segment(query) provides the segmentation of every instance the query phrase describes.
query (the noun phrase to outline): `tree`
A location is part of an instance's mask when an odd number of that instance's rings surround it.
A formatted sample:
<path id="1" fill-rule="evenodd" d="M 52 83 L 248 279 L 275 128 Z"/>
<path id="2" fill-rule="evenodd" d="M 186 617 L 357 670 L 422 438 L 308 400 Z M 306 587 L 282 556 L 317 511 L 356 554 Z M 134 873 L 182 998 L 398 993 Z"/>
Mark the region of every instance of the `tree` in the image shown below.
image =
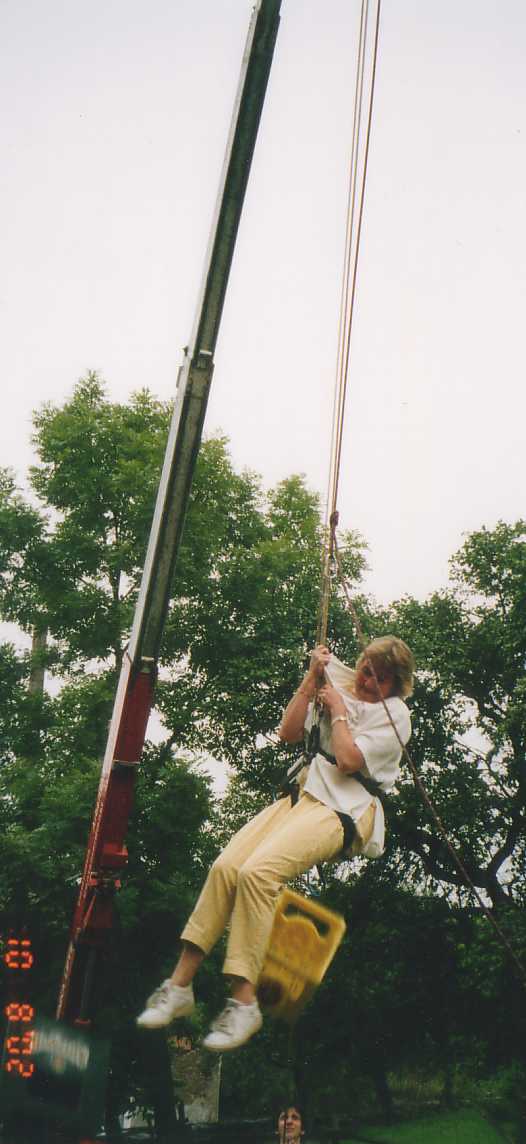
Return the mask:
<path id="1" fill-rule="evenodd" d="M 0 771 L 0 811 L 5 829 L 0 844 L 0 901 L 41 935 L 39 1004 L 51 1013 L 80 871 L 119 662 L 129 633 L 171 410 L 145 392 L 134 396 L 127 407 L 107 402 L 100 379 L 90 373 L 61 409 L 48 404 L 34 416 L 38 463 L 31 470 L 32 505 L 22 497 L 11 474 L 5 474 L 0 505 L 4 544 L 0 576 L 0 614 L 29 632 L 48 632 L 46 648 L 37 653 L 60 690 L 30 689 L 32 656 L 4 646 L 3 661 L 7 682 L 3 765 Z M 265 500 L 255 475 L 234 473 L 223 438 L 204 442 L 199 458 L 163 647 L 158 699 L 165 741 L 146 746 L 130 833 L 130 861 L 119 902 L 125 945 L 125 971 L 119 963 L 120 1000 L 103 1003 L 101 1020 L 118 1031 L 143 1001 L 145 982 L 165 974 L 173 955 L 176 935 L 217 846 L 209 787 L 197 767 L 204 751 L 231 763 L 263 758 L 267 784 L 275 763 L 262 736 L 274 725 L 286 682 L 298 673 L 298 642 L 292 619 L 299 616 L 304 647 L 311 643 L 317 584 L 320 527 L 317 500 L 297 477 L 285 482 Z M 349 548 L 347 563 L 359 570 L 364 560 L 357 542 Z M 217 991 L 212 964 L 204 997 Z"/>
<path id="2" fill-rule="evenodd" d="M 514 525 L 499 524 L 492 532 L 484 529 L 472 534 L 452 560 L 453 589 L 435 594 L 425 603 L 406 598 L 393 607 L 393 621 L 415 649 L 421 670 L 421 680 L 414 703 L 415 731 L 411 748 L 444 822 L 453 835 L 472 880 L 497 909 L 522 905 L 525 893 L 526 797 L 526 631 L 524 623 L 524 592 L 526 581 L 526 525 L 520 520 Z M 400 843 L 408 843 L 432 878 L 460 888 L 464 883 L 435 832 L 431 830 L 409 793 L 405 823 L 400 826 Z"/>
<path id="3" fill-rule="evenodd" d="M 223 437 L 205 441 L 199 457 L 161 653 L 157 703 L 162 740 L 146 746 L 130 830 L 130 860 L 119 899 L 122 923 L 114 944 L 114 970 L 120 981 L 119 997 L 105 998 L 100 1019 L 120 1030 L 117 1099 L 132 1066 L 137 1094 L 142 1084 L 137 1045 L 129 1038 L 129 1016 L 144 1000 L 145 979 L 153 984 L 168 971 L 179 927 L 219 843 L 271 793 L 290 756 L 274 731 L 314 638 L 322 531 L 318 500 L 299 477 L 290 477 L 265 496 L 255 474 L 234 472 Z M 88 828 L 119 662 L 130 630 L 171 410 L 144 391 L 124 406 L 108 402 L 97 375 L 88 374 L 61 409 L 47 404 L 34 418 L 38 461 L 31 473 L 31 497 L 22 496 L 11 473 L 0 481 L 0 614 L 31 634 L 48 632 L 46 647 L 24 653 L 5 643 L 0 650 L 3 702 L 0 720 L 0 906 L 23 915 L 43 937 L 40 1005 L 52 1011 Z M 416 652 L 420 674 L 414 700 L 411 753 L 475 883 L 521 939 L 522 924 L 517 908 L 524 900 L 525 525 L 520 522 L 473 534 L 453 561 L 454 586 L 422 602 L 406 598 L 384 609 L 360 593 L 355 600 L 368 638 L 392 630 L 406 639 Z M 326 1060 L 335 1068 L 345 1036 L 344 1022 L 364 995 L 372 1026 L 388 1030 L 382 1042 L 386 1069 L 396 1044 L 400 1008 L 382 984 L 390 979 L 409 1001 L 407 1029 L 418 1030 L 426 993 L 439 977 L 424 966 L 427 932 L 437 952 L 454 945 L 455 1003 L 467 1022 L 476 997 L 468 979 L 486 980 L 489 995 L 478 1033 L 495 1060 L 514 1054 L 523 1018 L 519 1003 L 495 1017 L 505 964 L 404 770 L 386 858 L 371 867 L 340 867 L 328 890 L 348 918 L 365 920 L 337 988 L 350 991 L 345 1003 L 327 984 L 312 1011 L 332 1032 Z M 331 603 L 330 640 L 338 655 L 351 662 L 359 646 L 341 591 L 337 587 Z M 229 794 L 219 809 L 199 765 L 205 756 L 231 766 L 234 776 Z M 346 574 L 359 593 L 366 554 L 363 540 L 351 532 L 340 540 Z M 428 1031 L 439 1055 L 449 1036 L 436 1003 Z M 202 997 L 211 1004 L 219 995 L 217 964 L 213 958 L 203 978 Z M 54 688 L 28 687 L 37 661 L 45 663 Z M 363 979 L 359 950 L 373 969 L 373 986 Z M 315 1045 L 303 1068 L 322 1072 Z M 265 1033 L 270 1060 L 280 1047 L 271 1030 Z M 413 945 L 420 951 L 411 975 L 406 970 Z M 389 934 L 395 950 L 394 968 L 385 951 Z"/>

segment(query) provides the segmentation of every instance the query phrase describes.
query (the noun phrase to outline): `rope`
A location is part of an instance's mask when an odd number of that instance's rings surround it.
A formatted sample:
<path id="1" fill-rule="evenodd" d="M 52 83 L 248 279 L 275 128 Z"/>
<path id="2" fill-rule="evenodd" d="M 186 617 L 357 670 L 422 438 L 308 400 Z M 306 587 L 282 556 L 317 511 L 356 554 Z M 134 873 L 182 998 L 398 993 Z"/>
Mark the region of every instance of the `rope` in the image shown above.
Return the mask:
<path id="1" fill-rule="evenodd" d="M 325 644 L 327 639 L 328 615 L 334 569 L 337 570 L 365 657 L 375 682 L 377 692 L 410 770 L 415 785 L 434 822 L 452 860 L 464 882 L 472 891 L 483 913 L 490 923 L 526 985 L 526 970 L 498 923 L 484 902 L 452 843 L 411 757 L 400 736 L 380 688 L 374 664 L 367 654 L 367 643 L 344 576 L 336 535 L 338 521 L 337 500 L 340 473 L 345 409 L 348 385 L 351 339 L 370 141 L 377 63 L 381 0 L 377 0 L 376 18 L 363 167 L 359 198 L 357 230 L 355 224 L 358 176 L 358 162 L 363 103 L 369 0 L 362 0 L 356 75 L 352 142 L 347 211 L 346 233 L 338 334 L 338 347 L 326 516 L 316 643 Z"/>
<path id="2" fill-rule="evenodd" d="M 339 320 L 337 364 L 335 386 L 325 534 L 326 539 L 323 553 L 318 621 L 316 642 L 321 645 L 326 643 L 334 557 L 333 542 L 340 471 L 345 410 L 348 382 L 351 338 L 361 237 L 375 86 L 379 33 L 381 0 L 377 0 L 376 16 L 368 106 L 366 136 L 358 207 L 357 194 L 361 125 L 362 121 L 369 7 L 369 0 L 362 0 L 357 61 L 351 155 L 347 210 L 346 233 Z"/>
<path id="3" fill-rule="evenodd" d="M 365 659 L 374 679 L 379 700 L 383 705 L 385 712 L 398 741 L 403 756 L 408 764 L 414 782 L 451 857 L 463 880 L 473 893 L 484 915 L 490 923 L 526 986 L 526 968 L 522 963 L 494 916 L 485 904 L 478 890 L 467 871 L 457 851 L 452 844 L 440 817 L 426 789 L 415 764 L 406 746 L 403 742 L 381 690 L 373 661 L 367 654 L 368 642 L 364 634 L 358 614 L 349 592 L 343 569 L 336 536 L 336 524 L 332 528 L 332 547 L 335 557 L 339 577 Z"/>

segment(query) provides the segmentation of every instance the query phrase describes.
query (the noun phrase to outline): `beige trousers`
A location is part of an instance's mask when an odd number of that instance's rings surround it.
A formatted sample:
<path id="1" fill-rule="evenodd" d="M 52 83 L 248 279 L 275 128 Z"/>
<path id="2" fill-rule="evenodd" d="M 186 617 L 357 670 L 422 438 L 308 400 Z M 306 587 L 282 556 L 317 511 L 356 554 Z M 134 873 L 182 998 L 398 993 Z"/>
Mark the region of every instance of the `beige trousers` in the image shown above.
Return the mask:
<path id="1" fill-rule="evenodd" d="M 330 808 L 305 793 L 292 808 L 290 798 L 277 800 L 244 826 L 232 839 L 213 864 L 194 910 L 181 935 L 182 939 L 193 943 L 207 954 L 231 921 L 223 973 L 243 977 L 255 985 L 259 977 L 269 939 L 277 896 L 283 884 L 317 864 L 334 858 L 340 853 L 343 842 L 343 829 L 337 814 Z M 356 825 L 363 842 L 371 836 L 374 820 L 374 803 Z"/>

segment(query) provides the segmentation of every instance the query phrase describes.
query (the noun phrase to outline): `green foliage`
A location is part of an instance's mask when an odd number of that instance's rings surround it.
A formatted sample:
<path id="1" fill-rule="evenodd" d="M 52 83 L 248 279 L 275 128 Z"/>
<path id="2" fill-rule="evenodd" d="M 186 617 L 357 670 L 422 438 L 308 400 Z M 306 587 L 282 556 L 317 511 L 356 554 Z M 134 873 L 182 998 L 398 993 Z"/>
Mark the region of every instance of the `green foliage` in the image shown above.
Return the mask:
<path id="1" fill-rule="evenodd" d="M 472 1102 L 482 1109 L 489 1119 L 506 1133 L 506 1138 L 522 1144 L 526 1125 L 526 1068 L 523 1063 L 515 1062 L 510 1066 L 470 1083 L 468 1091 Z"/>
<path id="2" fill-rule="evenodd" d="M 26 503 L 16 487 L 14 475 L 5 469 L 0 469 L 0 600 L 2 617 L 20 624 L 26 630 L 39 623 L 42 611 L 38 586 L 46 565 L 45 533 L 46 525 L 45 515 Z"/>
<path id="3" fill-rule="evenodd" d="M 471 1144 L 502 1144 L 503 1138 L 500 1132 L 482 1115 L 475 1111 L 466 1110 L 458 1112 L 423 1118 L 410 1123 L 392 1126 L 387 1129 L 364 1127 L 362 1131 L 367 1132 L 367 1138 L 372 1144 L 376 1141 L 380 1144 L 384 1141 L 388 1144 L 419 1144 L 423 1141 L 428 1144 Z M 351 1139 L 344 1144 L 353 1144 Z"/>
<path id="4" fill-rule="evenodd" d="M 42 937 L 38 957 L 39 1006 L 52 1013 L 87 839 L 119 664 L 129 634 L 171 412 L 144 390 L 124 406 L 108 402 L 100 379 L 89 373 L 62 408 L 46 404 L 34 418 L 37 462 L 31 471 L 32 505 L 26 502 L 10 474 L 4 473 L 0 491 L 0 616 L 41 637 L 38 649 L 25 654 L 6 644 L 1 648 L 0 667 L 4 701 L 0 718 L 0 903 L 4 925 L 21 920 Z M 254 771 L 262 763 L 267 792 L 276 766 L 271 740 L 280 709 L 312 637 L 319 555 L 320 525 L 317 500 L 298 478 L 290 478 L 265 498 L 255 475 L 233 471 L 224 438 L 204 442 L 199 456 L 163 646 L 157 707 L 164 723 L 165 741 L 146 746 L 130 826 L 130 859 L 119 901 L 121 927 L 116 935 L 107 980 L 120 982 L 102 1004 L 100 1020 L 126 1041 L 130 1017 L 172 963 L 177 936 L 215 852 L 220 834 L 207 781 L 198 768 L 199 758 L 213 751 L 218 759 Z M 218 1000 L 218 978 L 214 960 L 204 976 L 203 997 Z M 32 686 L 35 663 L 45 666 L 51 689 Z M 346 560 L 358 574 L 363 562 L 358 542 Z"/>
<path id="5" fill-rule="evenodd" d="M 455 588 L 446 593 L 435 594 L 426 602 L 405 599 L 393 606 L 393 623 L 412 646 L 423 671 L 415 697 L 413 713 L 415 733 L 410 747 L 441 817 L 460 850 L 472 880 L 498 908 L 510 900 L 518 905 L 524 901 L 526 860 L 526 772 L 525 749 L 526 721 L 526 630 L 522 621 L 526 572 L 525 523 L 519 520 L 513 527 L 501 523 L 491 532 L 484 529 L 471 535 L 452 560 Z M 403 792 L 402 805 L 408 806 L 407 829 L 400 825 L 399 838 L 421 857 L 426 872 L 435 880 L 463 884 L 443 846 L 430 836 L 423 810 L 419 810 L 409 789 Z"/>
<path id="6" fill-rule="evenodd" d="M 225 438 L 213 438 L 200 451 L 162 646 L 156 702 L 164 741 L 146 745 L 129 830 L 130 857 L 119 899 L 120 922 L 108 968 L 109 991 L 101 1006 L 101 1021 L 116 1030 L 115 1101 L 142 1087 L 141 1045 L 130 1031 L 130 1016 L 171 966 L 179 931 L 217 848 L 271 796 L 291 751 L 277 741 L 276 728 L 315 637 L 322 528 L 317 497 L 294 475 L 265 495 L 256 474 L 234 472 Z M 26 653 L 5 642 L 0 648 L 0 907 L 4 919 L 23 918 L 39 936 L 39 1004 L 52 1012 L 90 821 L 120 659 L 129 635 L 171 412 L 145 389 L 124 405 L 109 402 L 98 376 L 89 373 L 62 407 L 47 405 L 36 414 L 30 500 L 18 491 L 12 473 L 0 472 L 0 616 L 41 639 Z M 525 1013 L 505 956 L 470 895 L 404 767 L 385 859 L 375 864 L 340 865 L 328 878 L 328 900 L 350 920 L 342 952 L 300 1026 L 295 1079 L 320 1110 L 330 1097 L 344 1105 L 365 1084 L 388 1106 L 387 1074 L 394 1064 L 424 1058 L 452 1086 L 451 1061 L 469 1058 L 475 1071 L 511 1068 L 523 1050 Z M 369 638 L 392 630 L 413 647 L 420 668 L 412 706 L 411 754 L 472 879 L 498 914 L 519 951 L 526 943 L 521 907 L 526 894 L 526 525 L 521 521 L 472 534 L 452 561 L 453 586 L 422 601 L 405 598 L 384 609 L 359 593 L 354 600 Z M 247 1051 L 241 1098 L 253 1112 L 286 1084 L 283 1035 L 270 1025 Z M 349 663 L 359 648 L 342 591 L 335 584 L 329 620 L 330 646 Z M 365 543 L 350 532 L 339 540 L 343 566 L 355 594 L 365 568 Z M 219 949 L 202 972 L 198 1026 L 220 999 Z M 201 762 L 211 757 L 230 767 L 233 776 L 223 804 L 215 805 Z M 225 1106 L 235 1111 L 238 1069 L 225 1065 Z M 48 670 L 49 690 L 34 685 L 34 668 L 41 661 Z"/>
<path id="7" fill-rule="evenodd" d="M 72 399 L 61 409 L 46 404 L 34 417 L 34 440 L 41 462 L 31 469 L 31 485 L 41 501 L 53 510 L 53 526 L 47 533 L 47 565 L 40 587 L 48 630 L 62 647 L 64 664 L 69 665 L 77 659 L 120 659 L 123 638 L 130 625 L 142 566 L 167 433 L 169 407 L 157 401 L 146 391 L 133 395 L 128 406 L 112 404 L 105 399 L 103 386 L 93 373 L 77 385 Z"/>

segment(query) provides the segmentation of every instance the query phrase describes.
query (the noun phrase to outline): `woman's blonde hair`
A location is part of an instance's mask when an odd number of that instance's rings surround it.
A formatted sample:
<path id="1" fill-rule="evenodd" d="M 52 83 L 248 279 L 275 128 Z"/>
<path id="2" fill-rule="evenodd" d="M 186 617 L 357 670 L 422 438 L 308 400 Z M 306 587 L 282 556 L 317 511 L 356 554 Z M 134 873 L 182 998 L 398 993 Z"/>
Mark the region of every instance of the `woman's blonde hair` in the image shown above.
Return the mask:
<path id="1" fill-rule="evenodd" d="M 376 670 L 381 667 L 393 674 L 393 694 L 403 698 L 410 696 L 413 690 L 413 677 L 415 669 L 415 662 L 412 652 L 404 641 L 397 637 L 389 635 L 373 640 L 358 659 L 358 664 L 370 657 Z"/>

